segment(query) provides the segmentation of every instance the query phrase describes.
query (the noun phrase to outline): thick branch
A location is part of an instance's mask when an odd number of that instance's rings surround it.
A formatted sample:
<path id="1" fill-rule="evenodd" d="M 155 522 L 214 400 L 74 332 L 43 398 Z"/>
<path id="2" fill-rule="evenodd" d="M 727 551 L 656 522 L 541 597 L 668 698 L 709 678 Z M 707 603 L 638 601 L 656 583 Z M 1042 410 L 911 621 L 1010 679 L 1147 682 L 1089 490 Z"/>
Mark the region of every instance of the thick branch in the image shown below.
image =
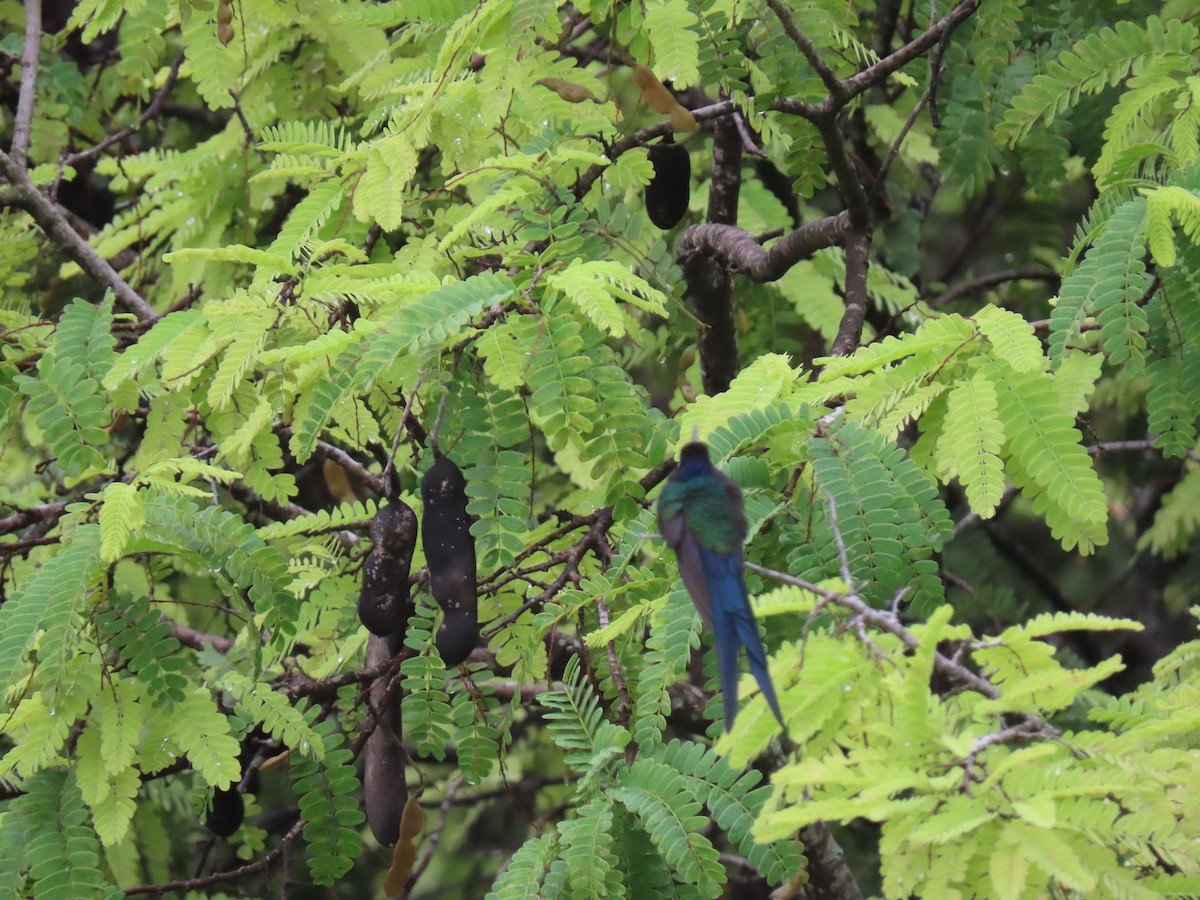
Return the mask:
<path id="1" fill-rule="evenodd" d="M 837 335 L 831 348 L 831 354 L 835 356 L 849 355 L 856 349 L 861 338 L 863 325 L 868 306 L 867 275 L 869 265 L 870 233 L 867 229 L 856 229 L 847 236 L 845 260 L 845 309 Z"/>
<path id="2" fill-rule="evenodd" d="M 682 260 L 688 294 L 700 322 L 697 340 L 704 390 L 710 396 L 726 391 L 740 369 L 734 313 L 732 269 L 714 254 L 692 254 Z M 707 217 L 709 223 L 731 226 L 736 225 L 741 176 L 742 141 L 733 116 L 725 116 L 715 123 L 712 170 Z"/>
<path id="3" fill-rule="evenodd" d="M 870 228 L 871 214 L 868 198 L 848 153 L 835 116 L 817 118 L 814 122 L 822 137 L 828 159 L 834 171 L 841 194 L 849 212 L 851 225 L 858 229 Z"/>
<path id="4" fill-rule="evenodd" d="M 801 829 L 800 835 L 808 865 L 809 880 L 803 895 L 806 900 L 861 900 L 862 894 L 854 875 L 846 862 L 844 852 L 834 839 L 825 822 L 816 822 Z"/>
<path id="5" fill-rule="evenodd" d="M 687 293 L 699 322 L 697 343 L 704 391 L 711 397 L 727 390 L 739 370 L 737 335 L 732 302 L 732 270 L 716 257 L 704 254 L 692 254 L 681 260 L 687 287 Z"/>
<path id="6" fill-rule="evenodd" d="M 48 519 L 56 519 L 62 515 L 71 501 L 56 501 L 41 506 L 19 511 L 0 519 L 0 535 L 9 534 L 20 530 Z"/>
<path id="7" fill-rule="evenodd" d="M 849 214 L 844 212 L 814 222 L 806 223 L 767 249 L 763 248 L 754 235 L 740 228 L 717 224 L 693 226 L 684 232 L 677 248 L 677 257 L 684 258 L 693 255 L 713 255 L 731 270 L 743 274 L 755 283 L 765 283 L 778 280 L 796 263 L 809 257 L 818 250 L 838 244 L 849 230 Z"/>
<path id="8" fill-rule="evenodd" d="M 298 819 L 276 846 L 259 859 L 239 867 L 210 875 L 158 884 L 146 884 L 124 889 L 125 896 L 144 894 L 159 896 L 166 893 L 196 890 L 212 885 L 238 881 L 247 876 L 268 869 L 281 859 L 288 848 L 299 836 L 304 824 L 303 819 Z"/>
<path id="9" fill-rule="evenodd" d="M 741 167 L 743 143 L 735 114 L 718 119 L 714 124 L 714 136 L 712 152 L 712 169 L 706 222 L 719 224 L 736 225 L 741 181 Z"/>
<path id="10" fill-rule="evenodd" d="M 25 0 L 25 41 L 22 59 L 22 75 L 19 90 L 17 111 L 14 121 L 12 142 L 10 151 L 14 160 L 19 167 L 24 166 L 30 139 L 38 70 L 38 63 L 42 25 L 41 0 Z"/>
<path id="11" fill-rule="evenodd" d="M 69 225 L 64 217 L 30 179 L 24 167 L 7 154 L 0 152 L 0 170 L 9 181 L 15 205 L 29 213 L 41 229 L 89 275 L 112 290 L 118 302 L 136 315 L 139 321 L 149 323 L 156 321 L 158 316 L 151 306 Z"/>

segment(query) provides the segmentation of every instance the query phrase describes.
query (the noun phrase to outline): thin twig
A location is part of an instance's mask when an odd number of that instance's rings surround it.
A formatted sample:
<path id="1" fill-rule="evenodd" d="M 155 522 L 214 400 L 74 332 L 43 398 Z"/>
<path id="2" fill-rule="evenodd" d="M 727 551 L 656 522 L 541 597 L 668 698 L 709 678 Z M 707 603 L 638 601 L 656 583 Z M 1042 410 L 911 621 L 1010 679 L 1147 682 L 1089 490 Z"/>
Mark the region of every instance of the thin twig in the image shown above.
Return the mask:
<path id="1" fill-rule="evenodd" d="M 139 118 L 137 123 L 129 125 L 106 137 L 99 143 L 88 149 L 69 155 L 63 159 L 63 165 L 74 166 L 81 162 L 95 157 L 114 144 L 123 140 L 141 129 L 160 112 L 168 95 L 176 83 L 181 66 L 185 58 L 185 54 L 181 52 L 173 62 L 163 84 Z"/>
<path id="2" fill-rule="evenodd" d="M 143 894 L 160 895 L 171 892 L 186 892 L 217 884 L 236 881 L 247 876 L 270 868 L 275 862 L 283 857 L 289 845 L 299 837 L 304 824 L 304 819 L 298 819 L 275 847 L 259 859 L 237 868 L 215 873 L 211 875 L 156 884 L 140 885 L 124 889 L 124 893 L 128 896 Z"/>
<path id="3" fill-rule="evenodd" d="M 916 649 L 920 642 L 893 614 L 872 608 L 856 596 L 827 589 L 787 574 L 752 563 L 746 562 L 746 569 L 815 594 L 832 604 L 846 609 L 870 624 L 898 638 L 909 649 Z M 990 682 L 939 652 L 935 652 L 933 661 L 935 669 L 965 687 L 992 699 L 998 699 L 1001 693 Z"/>
<path id="4" fill-rule="evenodd" d="M 388 492 L 388 496 L 391 497 L 392 479 L 392 473 L 394 466 L 394 460 L 399 448 L 401 436 L 405 428 L 405 424 L 412 408 L 419 388 L 425 376 L 425 372 L 421 372 L 418 376 L 410 390 L 397 427 L 393 442 L 382 477 L 383 483 Z"/>
<path id="5" fill-rule="evenodd" d="M 990 272 L 951 286 L 928 302 L 935 307 L 944 305 L 960 297 L 978 292 L 1010 281 L 1033 280 L 1056 284 L 1061 281 L 1061 275 L 1053 271 L 1039 268 L 1021 268 Z"/>
<path id="6" fill-rule="evenodd" d="M 811 40 L 800 31 L 793 18 L 791 13 L 780 0 L 767 0 L 768 5 L 780 21 L 786 34 L 799 49 L 822 80 L 832 97 L 840 99 L 845 92 L 845 85 L 833 70 L 824 60 Z"/>
<path id="7" fill-rule="evenodd" d="M 898 155 L 903 143 L 909 132 L 916 122 L 921 111 L 930 98 L 930 92 L 926 91 L 918 100 L 891 146 L 877 174 L 869 196 L 873 198 L 881 194 L 890 172 L 891 167 Z"/>

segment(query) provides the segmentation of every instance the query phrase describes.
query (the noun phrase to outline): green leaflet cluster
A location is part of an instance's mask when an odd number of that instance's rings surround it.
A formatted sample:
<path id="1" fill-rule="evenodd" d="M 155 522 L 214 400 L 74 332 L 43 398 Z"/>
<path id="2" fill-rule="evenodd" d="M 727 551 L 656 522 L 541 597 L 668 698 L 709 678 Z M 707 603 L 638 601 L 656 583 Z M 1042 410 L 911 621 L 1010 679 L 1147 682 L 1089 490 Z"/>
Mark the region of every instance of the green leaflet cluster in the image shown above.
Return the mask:
<path id="1" fill-rule="evenodd" d="M 130 539 L 129 552 L 145 551 L 170 552 L 198 562 L 243 593 L 249 611 L 263 616 L 262 626 L 284 639 L 293 634 L 297 615 L 297 599 L 287 588 L 285 560 L 277 549 L 263 542 L 253 527 L 234 513 L 212 506 L 200 508 L 184 499 L 174 500 L 160 497 L 148 502 L 145 509 L 146 522 L 144 530 Z"/>
<path id="2" fill-rule="evenodd" d="M 362 840 L 359 832 L 365 817 L 354 794 L 361 787 L 353 765 L 353 756 L 334 720 L 328 719 L 313 726 L 321 741 L 322 752 L 317 756 L 301 759 L 292 766 L 293 788 L 299 799 L 299 808 L 304 821 L 303 835 L 308 847 L 308 870 L 314 882 L 321 885 L 332 885 L 350 869 L 354 860 L 362 851 Z"/>
<path id="3" fill-rule="evenodd" d="M 556 309 L 543 316 L 518 316 L 493 329 L 496 341 L 486 349 L 485 372 L 496 385 L 509 390 L 521 384 L 529 388 L 528 415 L 542 432 L 561 467 L 583 488 L 607 486 L 598 499 L 613 507 L 617 518 L 636 514 L 636 501 L 645 495 L 637 481 L 665 451 L 665 422 L 660 412 L 649 405 L 645 390 L 632 382 L 597 329 L 581 325 L 576 317 Z"/>
<path id="4" fill-rule="evenodd" d="M 564 689 L 541 695 L 554 742 L 565 752 L 565 765 L 577 775 L 577 817 L 559 823 L 557 833 L 531 839 L 514 857 L 512 865 L 497 879 L 489 898 L 582 896 L 590 898 L 639 897 L 652 885 L 661 890 L 656 896 L 720 897 L 726 878 L 716 848 L 700 831 L 709 820 L 698 813 L 706 806 L 716 824 L 764 877 L 775 884 L 797 872 L 804 863 L 791 840 L 763 846 L 752 839 L 749 831 L 768 794 L 755 771 L 740 775 L 702 745 L 675 741 L 643 748 L 631 764 L 624 759 L 623 749 L 632 735 L 605 719 L 597 698 L 575 660 L 571 661 L 564 676 Z"/>
<path id="5" fill-rule="evenodd" d="M 800 543 L 788 562 L 792 571 L 813 582 L 842 573 L 841 548 L 851 577 L 864 581 L 863 598 L 884 607 L 904 592 L 917 611 L 926 612 L 937 606 L 944 596 L 936 562 L 931 558 L 952 534 L 950 516 L 938 497 L 934 481 L 898 448 L 892 447 L 879 435 L 849 423 L 826 437 L 812 438 L 808 447 L 814 481 L 813 510 L 804 533 L 793 538 Z"/>
<path id="6" fill-rule="evenodd" d="M 108 882 L 101 871 L 100 848 L 95 833 L 87 822 L 87 812 L 73 778 L 61 772 L 45 772 L 27 782 L 25 795 L 15 801 L 0 818 L 0 885 L 12 896 L 34 896 L 48 900 L 115 900 L 125 895 L 119 888 Z"/>
<path id="7" fill-rule="evenodd" d="M 38 377 L 17 376 L 15 382 L 29 399 L 28 412 L 34 416 L 43 441 L 69 479 L 74 480 L 106 466 L 106 457 L 102 450 L 109 440 L 106 428 L 111 418 L 99 385 L 114 359 L 112 298 L 110 294 L 100 308 L 76 299 L 63 313 L 55 333 L 38 362 Z"/>
<path id="8" fill-rule="evenodd" d="M 1102 486 L 1074 423 L 1099 375 L 1099 358 L 1083 354 L 1070 355 L 1052 373 L 1031 326 L 1016 314 L 987 305 L 970 319 L 952 315 L 927 319 L 915 332 L 867 346 L 845 359 L 830 359 L 817 382 L 798 391 L 797 398 L 818 401 L 833 395 L 852 395 L 845 403 L 846 416 L 890 435 L 915 419 L 922 434 L 911 449 L 911 460 L 895 457 L 893 464 L 905 469 L 914 462 L 944 481 L 957 477 L 964 485 L 972 510 L 989 517 L 1001 499 L 1006 479 L 1020 489 L 1065 547 L 1088 552 L 1107 541 L 1107 508 Z M 948 534 L 943 513 L 934 505 L 920 514 L 931 523 L 927 547 L 936 547 Z M 852 486 L 873 480 L 850 467 L 843 478 Z M 861 485 L 845 495 L 853 510 L 856 496 L 875 494 Z M 872 456 L 866 467 L 883 465 L 882 459 Z M 834 575 L 827 562 L 820 571 Z M 940 596 L 931 579 L 929 590 Z M 818 471 L 829 472 L 830 462 Z"/>
<path id="9" fill-rule="evenodd" d="M 146 687 L 152 701 L 170 704 L 182 702 L 189 682 L 186 674 L 187 660 L 182 654 L 179 642 L 169 635 L 171 625 L 156 611 L 152 611 L 147 598 L 135 598 L 123 593 L 110 594 L 107 608 L 96 616 L 95 622 L 101 641 L 107 646 L 117 650 L 121 659 Z"/>
<path id="10" fill-rule="evenodd" d="M 488 306 L 503 302 L 512 294 L 513 286 L 507 277 L 488 273 L 450 284 L 429 293 L 416 302 L 396 309 L 394 318 L 381 322 L 375 321 L 372 328 L 354 332 L 359 338 L 342 350 L 334 362 L 298 400 L 291 449 L 301 462 L 310 456 L 321 431 L 335 414 L 341 413 L 356 394 L 370 387 L 375 379 L 403 353 L 410 360 L 419 361 L 422 350 L 439 348 L 447 339 L 454 336 L 470 318 Z"/>
<path id="11" fill-rule="evenodd" d="M 1183 859 L 1195 830 L 1183 823 L 1178 804 L 1190 804 L 1191 789 L 1163 792 L 1162 784 L 1191 785 L 1195 758 L 1175 750 L 1189 740 L 1169 723 L 1172 709 L 1194 690 L 1196 645 L 1186 645 L 1157 666 L 1155 682 L 1125 698 L 1109 700 L 1091 712 L 1091 718 L 1114 729 L 1067 732 L 1060 741 L 1009 742 L 988 737 L 1005 727 L 996 714 L 1017 709 L 1045 716 L 1079 703 L 1090 688 L 1119 668 L 1119 659 L 1084 669 L 1064 668 L 1045 638 L 1055 632 L 1140 627 L 1133 623 L 1080 614 L 1047 614 L 1001 632 L 974 652 L 978 664 L 993 672 L 1001 693 L 992 699 L 971 691 L 940 697 L 929 693 L 937 642 L 964 636 L 965 629 L 949 624 L 950 607 L 942 607 L 918 629 L 919 646 L 910 653 L 890 635 L 880 635 L 876 647 L 842 641 L 823 628 L 807 636 L 803 664 L 783 693 L 796 704 L 791 735 L 801 751 L 772 778 L 773 801 L 754 827 L 759 840 L 779 839 L 812 822 L 867 820 L 882 824 L 883 885 L 886 896 L 946 897 L 956 892 L 1014 900 L 1052 890 L 1073 890 L 1107 896 L 1169 896 L 1192 893 L 1197 885 L 1194 876 L 1143 877 L 1164 858 Z M 764 740 L 745 734 L 723 738 L 717 749 L 739 767 L 764 748 Z M 1159 833 L 1153 822 L 1177 822 Z"/>

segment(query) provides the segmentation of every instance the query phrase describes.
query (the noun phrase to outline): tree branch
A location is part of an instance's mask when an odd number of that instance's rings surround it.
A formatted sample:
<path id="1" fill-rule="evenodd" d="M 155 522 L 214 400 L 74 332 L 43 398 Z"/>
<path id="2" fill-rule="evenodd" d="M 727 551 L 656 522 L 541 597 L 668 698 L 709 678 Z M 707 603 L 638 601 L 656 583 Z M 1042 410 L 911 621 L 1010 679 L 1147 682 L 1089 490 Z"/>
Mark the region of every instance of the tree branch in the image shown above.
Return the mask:
<path id="1" fill-rule="evenodd" d="M 141 322 L 152 323 L 158 319 L 157 313 L 68 223 L 65 218 L 39 189 L 31 181 L 24 167 L 0 150 L 0 170 L 10 183 L 13 205 L 28 212 L 44 233 L 94 279 L 112 290 L 118 302 L 134 314 Z"/>
<path id="2" fill-rule="evenodd" d="M 1053 284 L 1061 283 L 1061 275 L 1050 270 L 1035 268 L 1003 270 L 984 274 L 975 278 L 953 285 L 929 301 L 932 306 L 941 306 L 959 298 L 1009 281 L 1028 280 L 1035 280 Z"/>
<path id="3" fill-rule="evenodd" d="M 64 165 L 74 166 L 83 161 L 94 158 L 110 146 L 123 140 L 143 128 L 150 120 L 158 115 L 164 104 L 167 96 L 175 85 L 185 54 L 181 52 L 173 62 L 163 84 L 139 118 L 138 122 L 127 126 L 108 136 L 92 148 L 72 154 L 63 160 Z"/>
<path id="4" fill-rule="evenodd" d="M 845 259 L 845 310 L 830 352 L 834 357 L 852 354 L 859 344 L 868 305 L 867 278 L 869 264 L 870 234 L 866 229 L 855 229 L 847 236 Z"/>
<path id="5" fill-rule="evenodd" d="M 799 29 L 796 25 L 790 11 L 778 0 L 767 0 L 768 5 L 780 21 L 786 34 L 796 45 L 825 84 L 830 93 L 830 97 L 839 100 L 845 91 L 845 85 L 833 70 L 824 60 L 815 46 Z M 843 105 L 839 101 L 837 106 Z"/>
<path id="6" fill-rule="evenodd" d="M 612 164 L 622 154 L 636 147 L 642 146 L 655 138 L 671 133 L 673 129 L 669 121 L 662 121 L 615 141 L 606 148 L 605 153 L 608 162 L 593 165 L 580 176 L 572 190 L 573 196 L 577 199 L 583 198 L 608 166 Z M 735 107 L 732 101 L 726 100 L 711 105 L 692 110 L 693 117 L 699 122 L 711 120 L 727 116 L 733 113 Z"/>
<path id="7" fill-rule="evenodd" d="M 768 249 L 763 248 L 754 235 L 743 229 L 728 225 L 710 224 L 693 226 L 684 232 L 677 247 L 677 258 L 684 258 L 696 254 L 710 254 L 718 256 L 731 270 L 743 274 L 756 283 L 766 283 L 779 279 L 796 263 L 809 257 L 818 250 L 835 245 L 845 236 L 849 226 L 849 214 L 843 213 L 805 224 L 774 244 Z"/>
<path id="8" fill-rule="evenodd" d="M 22 69 L 17 109 L 14 121 L 12 142 L 10 152 L 18 167 L 24 166 L 30 141 L 37 80 L 42 23 L 41 0 L 25 0 L 25 44 L 21 61 Z"/>
<path id="9" fill-rule="evenodd" d="M 835 103 L 832 96 L 821 105 L 823 109 L 832 110 L 839 108 L 854 97 L 883 80 L 924 53 L 957 28 L 978 9 L 980 0 L 964 0 L 942 19 L 920 35 L 877 63 L 844 80 L 845 96 L 841 103 Z"/>
<path id="10" fill-rule="evenodd" d="M 854 593 L 844 594 L 823 588 L 790 575 L 746 561 L 745 569 L 813 593 L 828 603 L 847 609 L 864 622 L 896 637 L 909 649 L 916 649 L 920 642 L 900 621 L 893 612 L 874 609 Z M 934 669 L 960 685 L 992 699 L 998 698 L 1001 694 L 990 682 L 940 652 L 935 652 L 933 662 Z"/>
<path id="11" fill-rule="evenodd" d="M 734 313 L 732 268 L 716 254 L 689 254 L 682 260 L 688 295 L 699 321 L 697 341 L 704 391 L 711 396 L 726 391 L 740 369 Z M 741 178 L 742 140 L 732 115 L 717 120 L 715 124 L 712 168 L 707 217 L 709 223 L 731 226 L 736 224 Z"/>

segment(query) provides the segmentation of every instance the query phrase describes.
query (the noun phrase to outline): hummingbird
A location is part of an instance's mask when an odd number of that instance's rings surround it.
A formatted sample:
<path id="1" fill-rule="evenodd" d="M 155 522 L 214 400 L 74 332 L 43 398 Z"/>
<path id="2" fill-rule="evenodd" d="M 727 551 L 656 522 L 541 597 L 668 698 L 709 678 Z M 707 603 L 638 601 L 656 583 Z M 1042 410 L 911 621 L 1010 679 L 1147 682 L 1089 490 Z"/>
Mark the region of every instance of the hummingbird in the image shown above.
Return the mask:
<path id="1" fill-rule="evenodd" d="M 713 466 L 706 444 L 694 440 L 681 448 L 678 466 L 670 476 L 658 499 L 657 512 L 660 531 L 676 555 L 682 580 L 704 622 L 714 634 L 727 731 L 731 729 L 737 713 L 738 648 L 745 646 L 750 668 L 772 712 L 783 726 L 783 719 L 767 667 L 766 655 L 750 605 L 743 575 L 744 561 L 743 545 L 748 531 L 741 491 L 731 479 Z"/>

